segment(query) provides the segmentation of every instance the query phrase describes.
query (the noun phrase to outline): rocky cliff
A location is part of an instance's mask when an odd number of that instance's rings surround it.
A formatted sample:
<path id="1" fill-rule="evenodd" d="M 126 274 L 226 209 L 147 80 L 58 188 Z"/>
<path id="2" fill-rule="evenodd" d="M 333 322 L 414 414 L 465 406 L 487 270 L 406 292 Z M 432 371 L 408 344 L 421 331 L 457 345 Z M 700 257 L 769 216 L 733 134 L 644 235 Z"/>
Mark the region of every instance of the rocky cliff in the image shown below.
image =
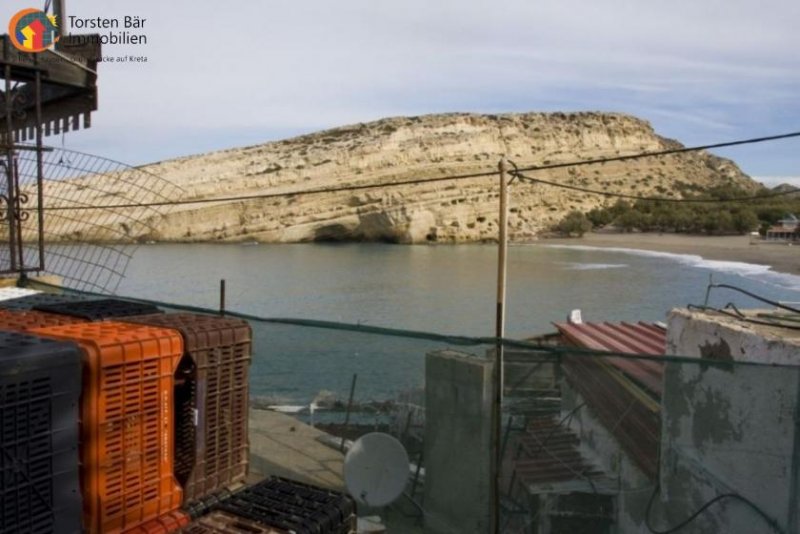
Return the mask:
<path id="1" fill-rule="evenodd" d="M 523 167 L 665 149 L 681 145 L 657 135 L 646 121 L 620 113 L 530 113 L 495 115 L 451 114 L 396 118 L 338 128 L 291 139 L 162 162 L 142 168 L 182 187 L 184 200 L 284 192 L 470 173 L 496 169 L 502 154 Z M 497 233 L 498 177 L 493 177 L 347 192 L 295 196 L 238 202 L 178 206 L 148 222 L 155 229 L 129 238 L 180 241 L 231 241 L 296 242 L 322 240 L 370 240 L 405 243 L 481 241 L 495 238 Z M 553 181 L 618 192 L 646 195 L 679 196 L 688 184 L 702 187 L 733 183 L 753 191 L 756 185 L 731 162 L 702 152 L 665 157 L 537 172 L 537 176 Z M 515 183 L 511 186 L 510 227 L 513 240 L 534 238 L 574 209 L 587 210 L 608 200 L 603 198 L 541 185 Z M 93 226 L 79 231 L 81 239 L 107 239 Z M 50 233 L 66 239 L 77 237 L 74 223 L 66 236 L 57 227 L 48 229 Z M 108 225 L 125 224 L 119 217 L 105 215 Z M 96 216 L 94 209 L 80 216 Z"/>

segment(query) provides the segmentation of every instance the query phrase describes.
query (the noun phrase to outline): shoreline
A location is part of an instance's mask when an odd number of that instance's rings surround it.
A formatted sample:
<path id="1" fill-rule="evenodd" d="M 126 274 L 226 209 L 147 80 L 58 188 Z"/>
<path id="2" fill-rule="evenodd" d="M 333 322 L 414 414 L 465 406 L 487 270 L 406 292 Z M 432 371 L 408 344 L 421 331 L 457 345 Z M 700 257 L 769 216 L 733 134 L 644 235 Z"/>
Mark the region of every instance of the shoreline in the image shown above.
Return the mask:
<path id="1" fill-rule="evenodd" d="M 581 238 L 546 238 L 528 243 L 534 245 L 552 245 L 585 246 L 604 248 L 622 248 L 678 254 L 689 254 L 698 256 L 708 260 L 738 262 L 769 266 L 773 272 L 795 275 L 800 275 L 800 246 L 779 244 L 750 244 L 750 236 L 699 236 L 676 234 L 637 233 L 590 233 Z"/>
<path id="2" fill-rule="evenodd" d="M 509 242 L 510 246 L 538 246 L 542 245 L 581 246 L 603 248 L 618 248 L 686 255 L 695 255 L 707 260 L 718 261 L 739 262 L 770 267 L 771 272 L 800 276 L 800 245 L 768 244 L 761 242 L 751 245 L 750 236 L 709 236 L 663 233 L 589 233 L 580 238 L 544 237 Z M 48 244 L 75 246 L 112 244 L 135 247 L 165 245 L 203 245 L 234 246 L 319 244 L 324 245 L 368 244 L 386 244 L 376 241 L 304 242 L 263 242 L 254 240 L 244 241 L 189 241 L 155 241 L 125 243 L 93 241 L 67 242 L 53 242 Z M 456 245 L 479 245 L 496 244 L 496 241 L 474 241 L 458 243 L 391 243 L 398 246 L 427 246 L 444 247 Z"/>

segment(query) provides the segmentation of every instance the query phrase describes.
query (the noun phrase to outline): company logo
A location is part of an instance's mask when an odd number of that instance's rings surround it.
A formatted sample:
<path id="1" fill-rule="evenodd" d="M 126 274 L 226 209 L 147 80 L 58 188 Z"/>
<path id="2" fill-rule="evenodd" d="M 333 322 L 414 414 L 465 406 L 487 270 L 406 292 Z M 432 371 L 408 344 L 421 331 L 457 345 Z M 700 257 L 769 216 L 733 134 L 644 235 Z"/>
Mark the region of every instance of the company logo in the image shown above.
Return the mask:
<path id="1" fill-rule="evenodd" d="M 12 44 L 21 51 L 34 53 L 43 51 L 53 46 L 61 38 L 55 15 L 48 15 L 40 10 L 29 8 L 18 12 L 11 20 L 9 26 L 9 34 Z"/>

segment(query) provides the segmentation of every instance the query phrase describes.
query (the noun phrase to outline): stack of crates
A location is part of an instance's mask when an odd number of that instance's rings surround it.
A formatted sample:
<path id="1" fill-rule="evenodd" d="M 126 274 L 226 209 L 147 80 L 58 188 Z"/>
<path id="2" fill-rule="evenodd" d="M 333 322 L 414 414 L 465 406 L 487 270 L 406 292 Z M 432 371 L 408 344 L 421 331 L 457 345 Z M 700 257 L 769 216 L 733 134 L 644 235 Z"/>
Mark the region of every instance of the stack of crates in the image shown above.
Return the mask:
<path id="1" fill-rule="evenodd" d="M 229 534 L 353 534 L 356 529 L 355 501 L 343 494 L 274 477 L 241 491 L 248 469 L 248 372 L 252 354 L 252 332 L 248 323 L 240 319 L 187 313 L 163 314 L 155 306 L 111 299 L 91 300 L 48 294 L 27 295 L 4 301 L 0 293 L 0 465 L 3 483 L 0 498 L 0 532 L 118 534 L 222 533 Z"/>
<path id="2" fill-rule="evenodd" d="M 251 358 L 252 334 L 249 324 L 241 319 L 186 313 L 126 317 L 125 321 L 173 329 L 180 333 L 184 341 L 185 353 L 176 376 L 176 448 L 175 457 L 176 477 L 183 486 L 186 507 L 191 508 L 201 500 L 245 480 L 248 467 L 248 381 L 248 372 Z"/>
<path id="3" fill-rule="evenodd" d="M 81 485 L 84 509 L 84 530 L 90 534 L 107 534 L 131 532 L 156 518 L 175 512 L 182 503 L 182 492 L 173 475 L 173 406 L 174 374 L 183 353 L 183 344 L 180 335 L 173 330 L 109 321 L 37 328 L 31 331 L 45 337 L 75 342 L 82 349 L 84 378 L 80 409 L 81 465 Z"/>
<path id="4" fill-rule="evenodd" d="M 78 408 L 81 391 L 81 355 L 76 344 L 55 341 L 15 332 L 0 331 L 0 482 L 0 532 L 38 534 L 79 534 L 81 530 L 81 494 L 79 490 L 79 443 Z"/>
<path id="5" fill-rule="evenodd" d="M 215 511 L 219 511 L 256 524 L 274 528 L 281 532 L 293 532 L 299 534 L 355 534 L 357 526 L 356 504 L 352 498 L 342 493 L 296 482 L 278 477 L 271 477 L 234 494 L 215 507 Z"/>

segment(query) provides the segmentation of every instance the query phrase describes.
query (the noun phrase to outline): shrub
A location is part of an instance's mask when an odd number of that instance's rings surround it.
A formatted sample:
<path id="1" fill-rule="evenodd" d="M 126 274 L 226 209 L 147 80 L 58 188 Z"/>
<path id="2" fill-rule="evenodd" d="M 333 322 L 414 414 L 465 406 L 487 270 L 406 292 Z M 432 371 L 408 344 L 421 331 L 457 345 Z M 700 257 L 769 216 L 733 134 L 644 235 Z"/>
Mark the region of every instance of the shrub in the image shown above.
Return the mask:
<path id="1" fill-rule="evenodd" d="M 557 226 L 557 230 L 562 234 L 569 237 L 578 236 L 576 237 L 581 237 L 592 228 L 592 223 L 581 211 L 574 210 L 567 214 L 560 222 Z"/>

